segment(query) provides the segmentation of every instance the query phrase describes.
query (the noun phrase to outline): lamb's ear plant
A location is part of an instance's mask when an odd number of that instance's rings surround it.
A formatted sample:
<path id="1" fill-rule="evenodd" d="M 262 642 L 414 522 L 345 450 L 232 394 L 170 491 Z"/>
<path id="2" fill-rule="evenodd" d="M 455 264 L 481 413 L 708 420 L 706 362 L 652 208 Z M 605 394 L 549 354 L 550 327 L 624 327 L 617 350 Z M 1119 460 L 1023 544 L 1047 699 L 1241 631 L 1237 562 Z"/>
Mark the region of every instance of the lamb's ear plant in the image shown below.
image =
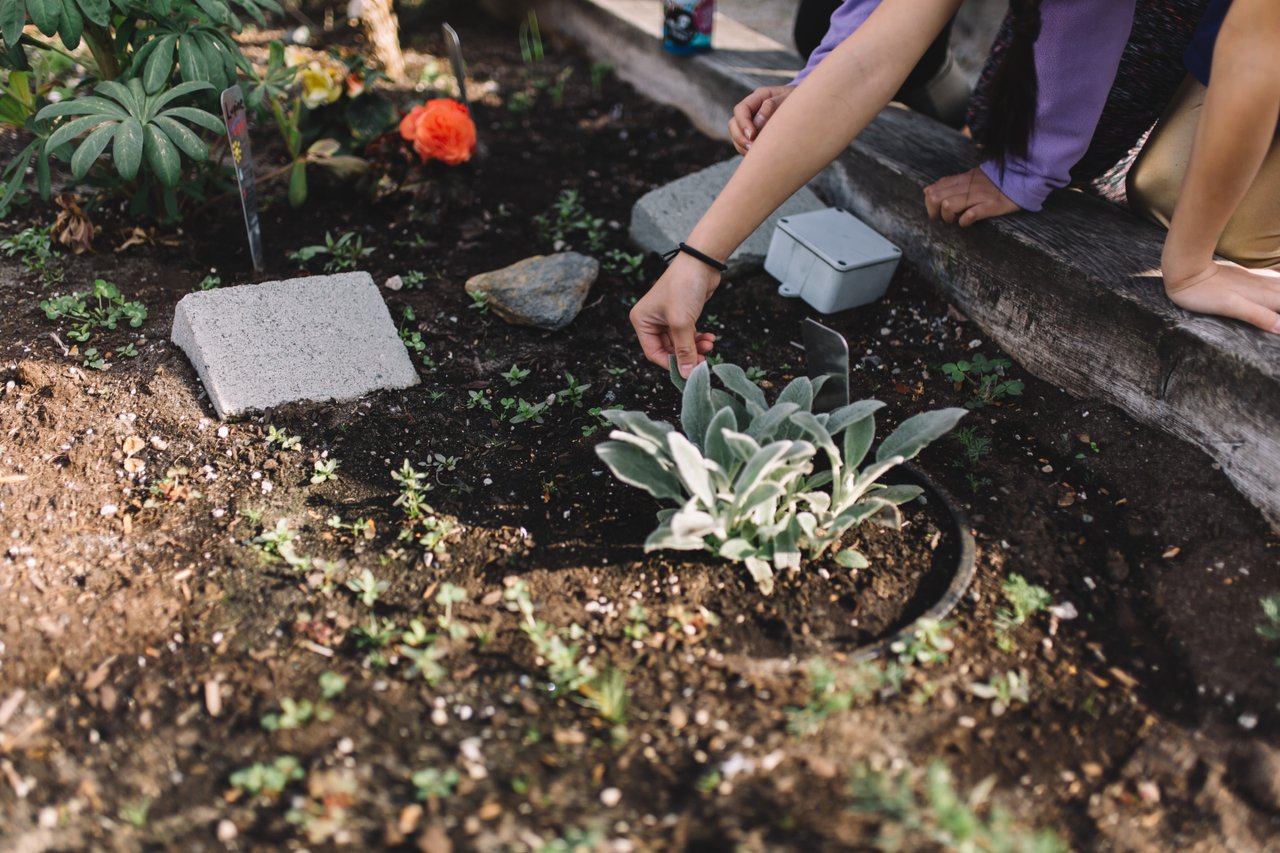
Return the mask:
<path id="1" fill-rule="evenodd" d="M 848 530 L 869 520 L 897 527 L 902 519 L 898 507 L 921 494 L 920 487 L 878 483 L 882 476 L 952 429 L 967 411 L 953 407 L 909 417 L 869 455 L 875 432 L 874 413 L 885 405 L 877 400 L 857 401 L 828 413 L 814 413 L 811 406 L 823 381 L 798 378 L 789 383 L 770 407 L 762 390 L 736 364 L 699 365 L 685 382 L 672 364 L 672 379 L 683 394 L 680 431 L 641 412 L 612 410 L 601 414 L 616 427 L 596 451 L 617 478 L 675 506 L 658 512 L 659 526 L 646 540 L 645 549 L 705 550 L 744 564 L 764 594 L 771 592 L 775 571 L 800 567 L 802 551 L 814 559 L 839 541 Z M 711 387 L 712 371 L 727 390 Z M 821 471 L 815 464 L 820 452 L 826 460 Z"/>

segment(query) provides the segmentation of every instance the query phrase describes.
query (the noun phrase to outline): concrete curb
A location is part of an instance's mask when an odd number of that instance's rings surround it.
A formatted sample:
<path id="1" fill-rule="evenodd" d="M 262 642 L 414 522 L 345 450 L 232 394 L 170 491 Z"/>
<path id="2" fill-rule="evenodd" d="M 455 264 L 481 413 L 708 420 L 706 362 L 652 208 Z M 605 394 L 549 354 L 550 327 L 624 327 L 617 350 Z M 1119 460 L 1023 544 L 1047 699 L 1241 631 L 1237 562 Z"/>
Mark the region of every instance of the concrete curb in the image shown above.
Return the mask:
<path id="1" fill-rule="evenodd" d="M 1164 298 L 1158 272 L 1163 231 L 1097 199 L 1070 192 L 1056 193 L 1040 214 L 1005 217 L 964 230 L 928 221 L 921 202 L 922 188 L 937 178 L 969 169 L 978 159 L 967 139 L 920 115 L 893 108 L 885 110 L 815 182 L 833 203 L 845 206 L 903 248 L 905 255 L 1028 371 L 1081 397 L 1102 399 L 1138 419 L 1197 445 L 1219 462 L 1232 482 L 1280 530 L 1280 339 L 1238 323 L 1191 315 Z M 717 19 L 717 51 L 692 58 L 671 57 L 660 50 L 660 6 L 651 0 L 543 0 L 541 18 L 547 27 L 580 44 L 593 58 L 613 64 L 620 76 L 650 98 L 681 108 L 702 131 L 724 139 L 731 107 L 752 88 L 788 81 L 797 59 L 779 45 L 728 20 Z"/>

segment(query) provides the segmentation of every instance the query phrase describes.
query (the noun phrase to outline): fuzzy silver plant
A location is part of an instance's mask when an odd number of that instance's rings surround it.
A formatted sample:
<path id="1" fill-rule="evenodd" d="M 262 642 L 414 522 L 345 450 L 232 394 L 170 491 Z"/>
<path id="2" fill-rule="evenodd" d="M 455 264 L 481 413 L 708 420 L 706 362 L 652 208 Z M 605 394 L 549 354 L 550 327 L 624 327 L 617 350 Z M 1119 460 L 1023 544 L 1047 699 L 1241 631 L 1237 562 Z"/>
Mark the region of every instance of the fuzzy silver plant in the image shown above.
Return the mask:
<path id="1" fill-rule="evenodd" d="M 617 478 L 675 506 L 658 512 L 659 525 L 647 539 L 644 549 L 707 550 L 729 560 L 743 562 L 762 592 L 771 593 L 776 571 L 799 568 L 803 551 L 816 559 L 852 528 L 869 520 L 900 527 L 900 506 L 920 495 L 919 486 L 882 484 L 879 478 L 951 430 L 967 412 L 956 407 L 913 415 L 877 446 L 873 460 L 867 461 L 875 433 L 874 413 L 885 405 L 877 400 L 857 401 L 825 414 L 811 411 L 821 380 L 798 378 L 789 383 L 770 407 L 762 390 L 737 365 L 703 363 L 684 382 L 673 369 L 672 379 L 682 391 L 681 431 L 637 411 L 608 411 L 603 413 L 616 428 L 596 452 Z M 826 455 L 826 469 L 814 470 L 818 453 Z M 711 387 L 712 370 L 726 390 Z"/>

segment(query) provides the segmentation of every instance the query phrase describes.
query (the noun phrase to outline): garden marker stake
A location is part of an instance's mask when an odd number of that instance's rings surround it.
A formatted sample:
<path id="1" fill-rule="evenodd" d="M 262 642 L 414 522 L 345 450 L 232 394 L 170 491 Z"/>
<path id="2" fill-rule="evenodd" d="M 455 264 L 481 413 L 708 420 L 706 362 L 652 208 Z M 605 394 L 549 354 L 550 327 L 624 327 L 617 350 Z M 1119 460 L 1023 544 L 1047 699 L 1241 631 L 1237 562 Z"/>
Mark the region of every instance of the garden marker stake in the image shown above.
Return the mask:
<path id="1" fill-rule="evenodd" d="M 260 226 L 249 134 L 244 99 L 241 88 L 237 85 L 224 90 L 220 99 L 241 200 L 254 272 L 261 272 L 263 267 Z"/>
<path id="2" fill-rule="evenodd" d="M 442 28 L 446 49 L 449 55 L 453 73 L 458 84 L 459 94 L 459 100 L 469 109 L 470 104 L 466 93 L 465 72 L 465 65 L 462 57 L 460 39 L 456 31 L 447 23 L 443 23 Z"/>
<path id="3" fill-rule="evenodd" d="M 826 376 L 826 381 L 816 395 L 813 405 L 813 412 L 828 412 L 849 404 L 849 347 L 845 338 L 833 330 L 811 319 L 802 321 L 802 333 L 808 376 L 811 380 Z"/>

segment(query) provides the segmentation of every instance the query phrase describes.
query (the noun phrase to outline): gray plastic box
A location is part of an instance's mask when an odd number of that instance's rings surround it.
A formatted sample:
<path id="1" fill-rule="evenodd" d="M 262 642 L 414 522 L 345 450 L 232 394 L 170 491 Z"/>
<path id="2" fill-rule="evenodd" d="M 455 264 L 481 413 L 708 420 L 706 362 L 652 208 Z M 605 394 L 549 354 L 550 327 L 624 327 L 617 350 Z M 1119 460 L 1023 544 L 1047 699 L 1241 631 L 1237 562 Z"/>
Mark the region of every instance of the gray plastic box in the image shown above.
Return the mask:
<path id="1" fill-rule="evenodd" d="M 901 257 L 900 249 L 843 208 L 826 208 L 821 210 L 787 216 L 778 221 L 764 265 L 766 271 L 781 282 L 778 293 L 783 296 L 802 298 L 820 313 L 833 313 L 869 303 L 883 296 Z"/>

